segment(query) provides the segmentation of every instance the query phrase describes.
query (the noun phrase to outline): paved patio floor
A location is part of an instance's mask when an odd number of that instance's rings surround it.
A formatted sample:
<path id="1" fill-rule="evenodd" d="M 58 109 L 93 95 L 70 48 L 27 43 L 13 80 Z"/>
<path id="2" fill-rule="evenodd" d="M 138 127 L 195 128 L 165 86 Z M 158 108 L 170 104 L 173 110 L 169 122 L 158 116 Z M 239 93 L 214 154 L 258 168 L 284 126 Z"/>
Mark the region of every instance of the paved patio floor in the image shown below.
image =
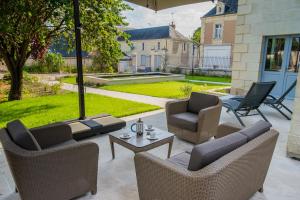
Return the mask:
<path id="1" fill-rule="evenodd" d="M 116 160 L 111 160 L 111 153 L 107 134 L 89 140 L 97 143 L 100 148 L 98 184 L 98 191 L 97 195 L 93 196 L 89 194 L 83 197 L 79 198 L 79 200 L 97 200 L 101 199 L 106 200 L 138 200 L 138 196 L 133 158 L 134 154 L 130 151 L 120 146 L 115 145 L 116 155 Z M 265 190 L 263 194 L 257 193 L 250 200 L 297 200 L 300 196 L 300 191 L 299 187 L 300 183 L 300 162 L 286 157 L 286 150 L 287 138 L 290 127 L 290 121 L 288 121 L 275 111 L 263 105 L 262 109 L 273 125 L 275 129 L 279 130 L 280 134 L 266 181 L 264 186 Z M 157 127 L 166 130 L 166 123 L 164 111 L 156 111 L 149 115 L 143 117 L 144 121 Z M 175 138 L 172 154 L 173 155 L 180 153 L 186 150 L 192 149 L 192 145 L 181 140 Z M 149 152 L 163 159 L 165 159 L 167 155 L 167 145 L 157 148 Z M 221 120 L 223 122 L 233 122 L 237 124 L 237 121 L 232 114 L 228 114 L 223 109 Z M 257 116 L 244 118 L 246 125 L 250 125 L 261 118 Z M 9 195 L 4 199 L 20 199 L 15 195 Z M 138 118 L 138 116 L 125 118 L 130 121 L 134 118 Z"/>

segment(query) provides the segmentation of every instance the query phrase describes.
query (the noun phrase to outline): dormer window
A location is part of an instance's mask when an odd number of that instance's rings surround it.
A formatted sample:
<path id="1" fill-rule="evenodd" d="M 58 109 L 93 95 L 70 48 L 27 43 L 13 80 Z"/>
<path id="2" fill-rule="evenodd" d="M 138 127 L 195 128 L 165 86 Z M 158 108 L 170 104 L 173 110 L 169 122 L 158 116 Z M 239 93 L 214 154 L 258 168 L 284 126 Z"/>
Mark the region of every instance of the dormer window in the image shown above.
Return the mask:
<path id="1" fill-rule="evenodd" d="M 218 2 L 216 6 L 216 14 L 218 15 L 220 15 L 224 14 L 225 10 L 225 4 L 222 2 Z"/>

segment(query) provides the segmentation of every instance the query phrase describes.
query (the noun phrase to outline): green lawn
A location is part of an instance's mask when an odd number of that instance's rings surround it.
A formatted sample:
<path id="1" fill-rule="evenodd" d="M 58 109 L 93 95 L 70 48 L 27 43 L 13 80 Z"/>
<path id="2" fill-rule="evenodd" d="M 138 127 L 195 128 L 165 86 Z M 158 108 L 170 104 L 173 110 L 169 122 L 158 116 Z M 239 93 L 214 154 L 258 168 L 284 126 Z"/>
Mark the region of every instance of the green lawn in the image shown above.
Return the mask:
<path id="1" fill-rule="evenodd" d="M 66 77 L 61 79 L 62 82 L 72 84 L 77 84 L 76 81 L 76 77 L 74 76 L 72 77 Z"/>
<path id="2" fill-rule="evenodd" d="M 196 92 L 201 92 L 218 88 L 224 88 L 224 85 L 217 85 L 198 83 L 192 83 L 176 81 L 172 81 L 168 82 L 151 83 L 139 84 L 127 84 L 119 85 L 103 86 L 99 88 L 103 89 L 123 92 L 130 93 L 139 94 L 157 97 L 172 98 L 177 98 L 175 99 L 184 98 L 184 95 L 180 89 L 183 85 L 188 85 L 192 86 L 192 90 Z"/>
<path id="3" fill-rule="evenodd" d="M 47 96 L 35 98 L 30 98 L 19 101 L 7 102 L 0 104 L 0 127 L 4 127 L 6 123 L 15 119 L 20 119 L 29 127 L 34 127 L 46 124 L 70 119 L 74 119 L 78 117 L 78 101 L 76 93 L 69 93 L 60 95 L 52 96 Z M 87 116 L 91 116 L 103 113 L 108 113 L 114 116 L 119 117 L 127 116 L 148 111 L 159 109 L 159 107 L 135 102 L 91 94 L 86 94 L 86 110 Z"/>
<path id="4" fill-rule="evenodd" d="M 196 76 L 186 75 L 186 80 L 196 80 L 205 81 L 218 82 L 231 83 L 231 77 L 223 77 L 207 76 Z"/>
<path id="5" fill-rule="evenodd" d="M 231 77 L 224 77 L 208 76 L 201 76 L 195 75 L 197 76 L 186 75 L 186 80 L 194 80 L 207 81 L 216 82 L 231 83 Z M 74 77 L 65 77 L 67 78 L 62 78 L 62 82 L 72 84 L 76 84 L 76 78 Z"/>

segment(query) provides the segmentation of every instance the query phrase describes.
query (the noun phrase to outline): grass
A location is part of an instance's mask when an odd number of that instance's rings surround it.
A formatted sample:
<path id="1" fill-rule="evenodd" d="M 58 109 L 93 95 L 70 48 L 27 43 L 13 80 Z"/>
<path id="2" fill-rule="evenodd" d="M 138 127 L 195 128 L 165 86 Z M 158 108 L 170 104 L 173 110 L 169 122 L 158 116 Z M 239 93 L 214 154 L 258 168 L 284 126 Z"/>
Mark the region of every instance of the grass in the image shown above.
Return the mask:
<path id="1" fill-rule="evenodd" d="M 127 84 L 117 85 L 105 86 L 99 87 L 102 89 L 122 92 L 138 94 L 146 95 L 150 96 L 168 98 L 172 98 L 177 99 L 184 98 L 185 96 L 181 90 L 182 86 L 188 85 L 192 87 L 192 91 L 199 92 L 203 92 L 209 90 L 220 88 L 224 88 L 224 86 L 222 85 L 205 84 L 201 83 L 189 83 L 182 81 L 183 82 L 177 81 L 171 81 L 169 82 L 150 83 L 140 84 Z"/>
<path id="2" fill-rule="evenodd" d="M 4 127 L 6 123 L 15 119 L 19 119 L 29 127 L 34 127 L 50 123 L 78 118 L 78 101 L 76 92 L 52 96 L 48 96 L 33 98 L 29 98 L 19 101 L 6 102 L 0 104 L 0 127 Z M 159 107 L 136 102 L 119 99 L 97 95 L 91 94 L 86 94 L 86 110 L 87 116 L 91 116 L 103 113 L 109 113 L 116 117 L 122 117 L 158 109 Z"/>
<path id="3" fill-rule="evenodd" d="M 183 81 L 170 81 L 168 82 L 151 83 L 137 84 L 125 84 L 105 86 L 99 86 L 99 88 L 112 91 L 126 92 L 127 93 L 138 94 L 157 97 L 177 99 L 184 98 L 185 96 L 181 90 L 182 86 L 188 85 L 192 87 L 192 91 L 197 92 L 204 92 L 208 90 L 217 89 L 221 89 L 225 87 L 224 85 L 220 85 L 200 83 L 190 83 Z M 203 80 L 217 82 L 230 82 L 230 77 L 217 77 L 195 76 L 186 76 L 186 80 Z M 76 83 L 75 77 L 67 77 L 62 79 L 62 82 L 73 84 L 77 84 Z"/>
<path id="4" fill-rule="evenodd" d="M 70 77 L 65 77 L 60 80 L 64 83 L 74 84 L 78 84 L 76 82 L 76 77 L 74 76 Z"/>
<path id="5" fill-rule="evenodd" d="M 190 75 L 186 75 L 186 80 L 192 80 L 207 81 L 216 82 L 231 83 L 231 77 L 228 76 L 224 77 L 207 76 L 197 76 L 199 75 L 194 76 Z"/>
<path id="6" fill-rule="evenodd" d="M 205 81 L 218 82 L 227 83 L 231 83 L 231 77 L 227 76 L 223 77 L 209 76 L 202 76 L 196 75 L 194 76 L 190 75 L 186 75 L 186 80 L 194 80 Z M 76 78 L 74 77 L 66 77 L 61 79 L 63 81 L 61 82 L 72 84 L 76 84 Z"/>

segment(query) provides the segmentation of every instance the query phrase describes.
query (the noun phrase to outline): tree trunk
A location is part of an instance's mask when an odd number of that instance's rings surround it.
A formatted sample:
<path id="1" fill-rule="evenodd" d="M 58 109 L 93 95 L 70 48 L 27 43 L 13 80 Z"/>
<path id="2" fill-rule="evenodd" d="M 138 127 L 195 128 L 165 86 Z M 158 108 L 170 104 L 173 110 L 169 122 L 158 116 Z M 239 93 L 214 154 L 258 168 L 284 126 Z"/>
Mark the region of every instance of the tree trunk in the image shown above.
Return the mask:
<path id="1" fill-rule="evenodd" d="M 8 98 L 9 101 L 17 100 L 21 100 L 22 96 L 23 77 L 23 74 L 22 67 L 17 67 L 13 73 L 11 73 L 11 86 Z"/>

